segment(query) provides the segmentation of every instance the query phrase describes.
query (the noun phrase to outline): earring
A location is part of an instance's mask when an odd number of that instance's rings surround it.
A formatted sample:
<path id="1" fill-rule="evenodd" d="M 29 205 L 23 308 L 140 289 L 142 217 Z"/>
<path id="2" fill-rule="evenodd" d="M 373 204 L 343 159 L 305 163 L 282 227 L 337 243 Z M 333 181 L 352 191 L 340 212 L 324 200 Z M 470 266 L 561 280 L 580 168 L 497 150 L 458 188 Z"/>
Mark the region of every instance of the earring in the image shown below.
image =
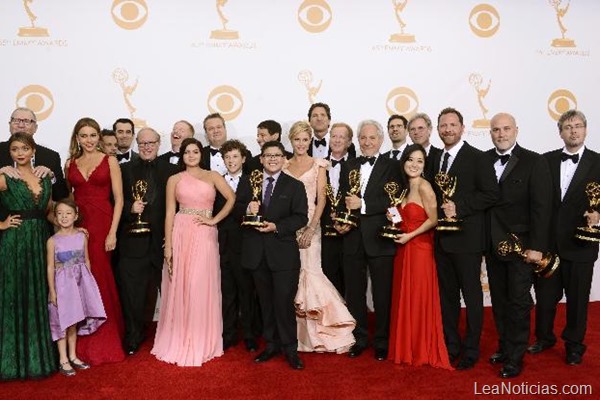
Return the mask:
<path id="1" fill-rule="evenodd" d="M 77 142 L 77 148 L 79 152 L 81 150 L 81 146 L 79 142 Z"/>

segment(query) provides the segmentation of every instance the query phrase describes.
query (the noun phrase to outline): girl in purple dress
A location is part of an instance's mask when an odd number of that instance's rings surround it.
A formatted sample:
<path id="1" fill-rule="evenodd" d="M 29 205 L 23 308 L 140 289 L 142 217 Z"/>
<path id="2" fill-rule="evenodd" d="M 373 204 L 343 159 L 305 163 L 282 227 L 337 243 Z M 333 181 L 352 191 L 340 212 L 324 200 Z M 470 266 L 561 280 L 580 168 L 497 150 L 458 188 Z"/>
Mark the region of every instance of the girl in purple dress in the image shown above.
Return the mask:
<path id="1" fill-rule="evenodd" d="M 60 229 L 47 242 L 47 260 L 49 292 L 49 315 L 52 338 L 57 344 L 60 359 L 59 370 L 63 375 L 70 376 L 75 375 L 74 368 L 87 369 L 91 366 L 77 358 L 76 348 L 77 335 L 88 335 L 96 331 L 101 324 L 107 319 L 97 284 L 90 270 L 87 242 L 87 238 L 84 233 L 76 229 L 74 225 L 78 217 L 77 207 L 71 199 L 65 199 L 57 202 L 54 208 L 55 222 Z"/>

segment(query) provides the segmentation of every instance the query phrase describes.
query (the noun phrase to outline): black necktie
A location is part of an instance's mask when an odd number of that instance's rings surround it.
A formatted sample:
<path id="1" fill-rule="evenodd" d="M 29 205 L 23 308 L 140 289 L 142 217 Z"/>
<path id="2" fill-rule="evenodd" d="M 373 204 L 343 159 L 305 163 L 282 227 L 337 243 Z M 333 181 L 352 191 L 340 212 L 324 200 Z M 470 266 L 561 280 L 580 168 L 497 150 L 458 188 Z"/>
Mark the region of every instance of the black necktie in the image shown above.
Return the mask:
<path id="1" fill-rule="evenodd" d="M 399 153 L 400 155 L 400 151 L 398 150 L 392 150 L 392 158 L 397 160 L 398 158 Z"/>
<path id="2" fill-rule="evenodd" d="M 508 161 L 511 155 L 510 154 L 506 154 L 502 155 L 496 154 L 495 160 L 497 161 L 500 160 L 501 164 L 501 165 L 505 165 Z"/>
<path id="3" fill-rule="evenodd" d="M 444 155 L 442 164 L 441 171 L 442 173 L 446 173 L 448 168 L 448 166 L 449 156 L 450 156 L 448 152 L 447 151 Z"/>
<path id="4" fill-rule="evenodd" d="M 561 152 L 561 162 L 563 162 L 569 159 L 571 159 L 573 163 L 577 164 L 579 160 L 579 154 L 576 154 L 570 155 L 563 152 L 562 154 Z"/>
<path id="5" fill-rule="evenodd" d="M 118 161 L 127 160 L 129 160 L 129 152 L 125 153 L 116 155 Z"/>
<path id="6" fill-rule="evenodd" d="M 326 147 L 326 142 L 325 138 L 323 138 L 319 140 L 315 139 L 314 141 L 315 147 L 317 147 L 321 146 Z"/>
<path id="7" fill-rule="evenodd" d="M 268 181 L 265 192 L 263 198 L 263 207 L 265 211 L 268 208 L 271 198 L 272 195 L 274 178 L 272 177 L 268 177 L 267 180 Z"/>
<path id="8" fill-rule="evenodd" d="M 208 149 L 210 150 L 211 156 L 215 156 L 218 152 L 219 154 L 219 150 L 217 149 L 215 149 L 211 147 Z"/>
<path id="9" fill-rule="evenodd" d="M 373 156 L 369 157 L 361 156 L 360 159 L 361 164 L 365 164 L 365 163 L 369 162 L 370 165 L 373 165 L 375 161 L 375 157 Z"/>

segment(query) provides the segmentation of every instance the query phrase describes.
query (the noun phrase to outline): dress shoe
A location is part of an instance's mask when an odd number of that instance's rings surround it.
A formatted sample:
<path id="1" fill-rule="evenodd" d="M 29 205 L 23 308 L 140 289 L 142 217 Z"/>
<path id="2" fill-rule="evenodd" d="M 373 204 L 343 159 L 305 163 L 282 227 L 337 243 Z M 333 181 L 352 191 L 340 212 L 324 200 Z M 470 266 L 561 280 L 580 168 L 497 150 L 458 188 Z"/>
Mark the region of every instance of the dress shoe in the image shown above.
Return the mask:
<path id="1" fill-rule="evenodd" d="M 70 363 L 74 368 L 82 370 L 89 369 L 90 367 L 90 365 L 82 361 L 77 358 L 73 359 L 69 359 Z"/>
<path id="2" fill-rule="evenodd" d="M 258 345 L 255 339 L 244 339 L 245 346 L 248 352 L 256 352 L 258 349 Z"/>
<path id="3" fill-rule="evenodd" d="M 279 354 L 280 352 L 279 350 L 271 349 L 266 349 L 266 350 L 262 352 L 256 357 L 254 361 L 257 363 L 260 363 L 265 362 L 269 360 Z"/>
<path id="4" fill-rule="evenodd" d="M 506 363 L 502 369 L 501 369 L 499 374 L 501 378 L 507 379 L 516 377 L 520 375 L 521 371 L 521 367 L 511 363 Z"/>
<path id="5" fill-rule="evenodd" d="M 490 364 L 494 365 L 497 364 L 503 363 L 506 361 L 506 357 L 504 353 L 500 351 L 498 351 L 493 354 L 492 355 L 489 359 Z"/>
<path id="6" fill-rule="evenodd" d="M 580 365 L 582 362 L 582 355 L 578 353 L 572 352 L 571 353 L 567 353 L 566 358 L 566 363 L 573 366 Z"/>
<path id="7" fill-rule="evenodd" d="M 286 359 L 289 365 L 292 369 L 300 370 L 304 369 L 304 365 L 297 353 L 293 353 L 291 354 L 286 354 Z"/>
<path id="8" fill-rule="evenodd" d="M 383 361 L 387 359 L 388 353 L 387 349 L 375 349 L 374 354 L 374 358 L 379 361 Z"/>
<path id="9" fill-rule="evenodd" d="M 134 355 L 139 349 L 139 344 L 129 344 L 131 345 L 127 345 L 125 350 L 127 355 Z"/>
<path id="10" fill-rule="evenodd" d="M 537 341 L 533 344 L 527 348 L 527 352 L 531 354 L 537 354 L 542 352 L 545 350 L 550 348 L 554 346 L 554 344 L 549 344 L 542 342 Z"/>
<path id="11" fill-rule="evenodd" d="M 359 356 L 363 353 L 366 348 L 365 346 L 362 346 L 355 344 L 350 349 L 348 353 L 348 356 L 351 358 L 355 358 Z"/>
<path id="12" fill-rule="evenodd" d="M 457 370 L 467 370 L 472 369 L 475 365 L 477 361 L 474 359 L 469 357 L 465 357 L 459 361 L 456 367 Z"/>

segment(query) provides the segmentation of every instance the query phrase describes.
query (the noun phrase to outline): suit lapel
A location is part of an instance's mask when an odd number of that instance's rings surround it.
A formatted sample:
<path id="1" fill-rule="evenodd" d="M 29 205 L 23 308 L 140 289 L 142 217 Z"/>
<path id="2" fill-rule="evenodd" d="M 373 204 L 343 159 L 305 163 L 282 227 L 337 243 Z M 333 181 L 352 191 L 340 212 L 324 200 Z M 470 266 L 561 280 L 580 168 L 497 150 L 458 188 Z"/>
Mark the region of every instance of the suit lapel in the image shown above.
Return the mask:
<path id="1" fill-rule="evenodd" d="M 387 163 L 390 159 L 388 157 L 387 159 L 381 155 L 377 158 L 370 175 L 364 192 L 366 197 L 366 195 L 369 190 L 374 190 L 373 188 L 377 186 L 379 182 L 378 177 L 385 175 L 384 174 Z"/>
<path id="2" fill-rule="evenodd" d="M 500 178 L 499 182 L 503 182 L 506 178 L 516 166 L 519 160 L 520 146 L 516 145 L 512 152 L 512 153 L 502 174 Z"/>
<path id="3" fill-rule="evenodd" d="M 587 176 L 589 171 L 592 166 L 592 162 L 590 152 L 586 149 L 585 149 L 577 167 L 574 175 L 565 194 L 563 201 L 567 201 L 572 194 L 576 190 L 582 190 L 588 182 L 584 182 L 585 177 Z M 560 177 L 560 171 L 559 174 Z"/>

